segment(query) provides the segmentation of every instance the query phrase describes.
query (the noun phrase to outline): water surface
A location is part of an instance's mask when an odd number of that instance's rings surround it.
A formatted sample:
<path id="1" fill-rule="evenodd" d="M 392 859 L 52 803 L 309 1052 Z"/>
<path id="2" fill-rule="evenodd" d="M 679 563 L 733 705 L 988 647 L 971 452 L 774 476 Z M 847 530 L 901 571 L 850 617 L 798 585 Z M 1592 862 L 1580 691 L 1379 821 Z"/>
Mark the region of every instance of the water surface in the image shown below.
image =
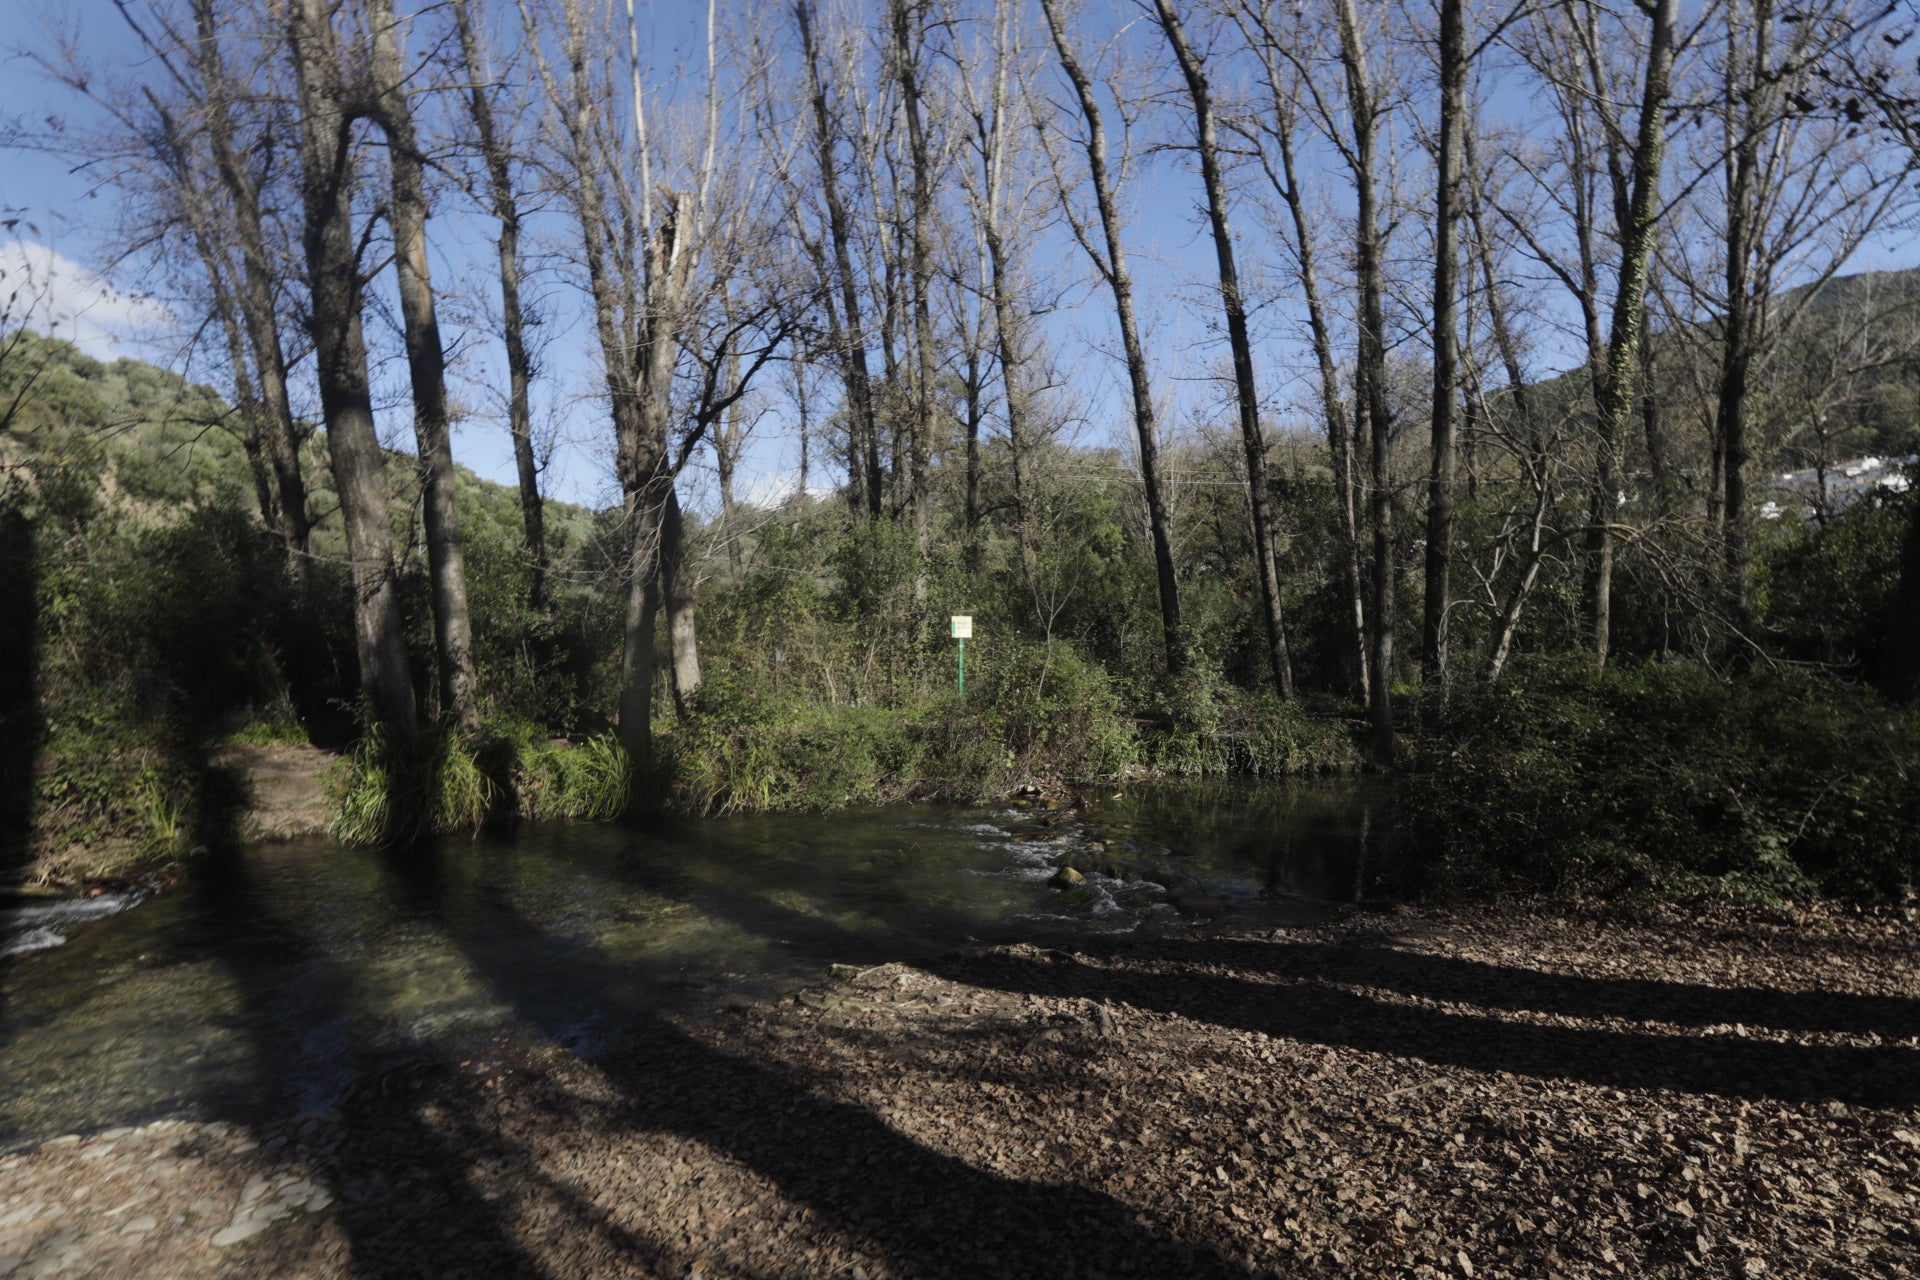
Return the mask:
<path id="1" fill-rule="evenodd" d="M 659 1009 L 696 1014 L 819 979 L 831 963 L 863 964 L 926 955 L 970 943 L 1028 940 L 1060 945 L 1085 934 L 1190 929 L 1196 918 L 1275 902 L 1350 897 L 1366 887 L 1366 797 L 1345 786 L 1132 788 L 1072 811 L 1027 807 L 904 806 L 820 815 L 771 815 L 631 828 L 563 824 L 391 853 L 305 840 L 204 858 L 177 890 L 142 901 L 130 896 L 0 909 L 0 1148 L 166 1114 L 253 1120 L 329 1106 L 356 1076 L 405 1053 L 454 1051 L 508 1031 L 537 1033 L 589 1057 L 618 1042 L 623 1026 Z M 1047 880 L 1068 856 L 1090 870 L 1088 885 L 1063 893 Z"/>

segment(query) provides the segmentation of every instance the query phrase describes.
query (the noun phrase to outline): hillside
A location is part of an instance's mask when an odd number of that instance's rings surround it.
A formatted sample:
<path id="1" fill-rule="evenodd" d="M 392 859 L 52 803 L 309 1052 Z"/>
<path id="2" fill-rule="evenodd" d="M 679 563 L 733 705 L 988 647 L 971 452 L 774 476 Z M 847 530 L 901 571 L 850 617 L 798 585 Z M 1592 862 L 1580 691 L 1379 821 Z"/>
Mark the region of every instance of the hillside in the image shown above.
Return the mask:
<path id="1" fill-rule="evenodd" d="M 38 339 L 0 368 L 0 395 L 30 376 L 31 385 L 7 429 L 0 433 L 0 475 L 39 471 L 45 462 L 98 475 L 105 494 L 119 494 L 131 503 L 155 508 L 253 501 L 254 486 L 236 412 L 215 389 L 130 356 L 103 363 L 60 339 Z M 304 470 L 313 498 L 311 505 L 321 539 L 338 538 L 324 433 L 310 427 L 303 449 Z M 462 498 L 477 520 L 490 524 L 505 515 L 517 526 L 520 517 L 518 491 L 459 467 Z M 585 507 L 548 499 L 545 506 L 549 534 L 570 545 L 589 537 L 596 515 Z M 395 467 L 406 468 L 411 455 L 394 453 Z"/>

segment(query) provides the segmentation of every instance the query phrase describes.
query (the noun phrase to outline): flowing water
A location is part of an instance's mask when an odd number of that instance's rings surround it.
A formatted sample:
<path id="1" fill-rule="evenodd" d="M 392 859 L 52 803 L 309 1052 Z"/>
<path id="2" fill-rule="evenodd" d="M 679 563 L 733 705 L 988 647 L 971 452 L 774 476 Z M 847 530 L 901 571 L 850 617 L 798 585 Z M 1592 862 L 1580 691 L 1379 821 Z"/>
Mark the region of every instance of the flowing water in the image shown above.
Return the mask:
<path id="1" fill-rule="evenodd" d="M 910 958 L 977 942 L 1038 941 L 1060 946 L 1087 934 L 1190 929 L 1198 919 L 1357 895 L 1369 883 L 1368 797 L 1350 786 L 1135 788 L 1071 811 L 1026 807 L 903 806 L 827 814 L 742 817 L 638 829 L 560 824 L 390 854 L 310 840 L 205 857 L 175 891 L 0 908 L 0 1148 L 161 1115 L 254 1119 L 327 1107 L 356 1075 L 409 1052 L 449 1051 L 531 1025 L 586 1056 L 618 1040 L 622 1023 L 647 1010 L 697 1014 L 816 981 L 830 965 Z M 1087 872 L 1087 883 L 1063 892 L 1048 880 L 1069 857 Z"/>

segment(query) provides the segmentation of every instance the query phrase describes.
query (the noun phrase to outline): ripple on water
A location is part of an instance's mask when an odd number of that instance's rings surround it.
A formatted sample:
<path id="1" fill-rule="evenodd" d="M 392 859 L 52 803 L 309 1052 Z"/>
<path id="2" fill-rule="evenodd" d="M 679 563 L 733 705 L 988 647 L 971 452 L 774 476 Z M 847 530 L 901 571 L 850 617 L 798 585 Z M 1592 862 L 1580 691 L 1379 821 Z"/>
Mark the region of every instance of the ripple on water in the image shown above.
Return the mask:
<path id="1" fill-rule="evenodd" d="M 0 910 L 0 957 L 15 955 L 57 947 L 65 943 L 68 936 L 63 930 L 114 915 L 138 903 L 145 895 L 137 891 L 100 894 L 82 899 L 62 900 Z"/>

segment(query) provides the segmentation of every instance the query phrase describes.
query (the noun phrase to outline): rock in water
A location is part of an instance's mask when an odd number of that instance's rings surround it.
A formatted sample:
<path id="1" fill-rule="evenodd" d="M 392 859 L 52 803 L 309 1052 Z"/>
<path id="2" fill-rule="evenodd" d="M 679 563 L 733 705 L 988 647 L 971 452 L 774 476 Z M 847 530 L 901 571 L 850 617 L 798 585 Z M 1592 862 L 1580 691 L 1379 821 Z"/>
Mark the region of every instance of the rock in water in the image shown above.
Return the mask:
<path id="1" fill-rule="evenodd" d="M 1085 877 L 1082 873 L 1071 866 L 1063 866 L 1047 881 L 1050 886 L 1061 889 L 1068 889 L 1080 886 L 1085 883 Z"/>

